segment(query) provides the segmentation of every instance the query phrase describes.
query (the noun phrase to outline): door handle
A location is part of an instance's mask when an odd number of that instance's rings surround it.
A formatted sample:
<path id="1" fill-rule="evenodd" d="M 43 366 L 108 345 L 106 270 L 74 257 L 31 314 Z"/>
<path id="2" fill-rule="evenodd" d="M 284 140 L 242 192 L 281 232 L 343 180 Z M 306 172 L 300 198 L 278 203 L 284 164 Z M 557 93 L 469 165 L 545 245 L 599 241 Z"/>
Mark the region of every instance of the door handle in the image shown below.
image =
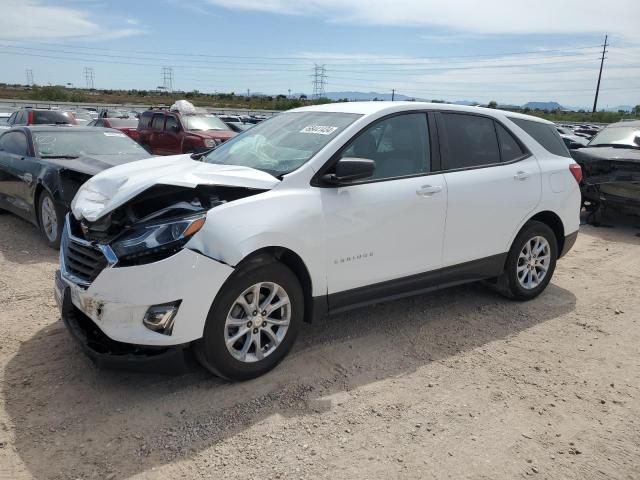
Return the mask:
<path id="1" fill-rule="evenodd" d="M 529 176 L 530 176 L 528 172 L 520 171 L 519 171 L 514 175 L 514 179 L 517 180 L 523 181 L 529 178 Z"/>
<path id="2" fill-rule="evenodd" d="M 423 185 L 421 188 L 416 191 L 417 196 L 429 197 L 442 191 L 442 187 L 440 186 Z"/>

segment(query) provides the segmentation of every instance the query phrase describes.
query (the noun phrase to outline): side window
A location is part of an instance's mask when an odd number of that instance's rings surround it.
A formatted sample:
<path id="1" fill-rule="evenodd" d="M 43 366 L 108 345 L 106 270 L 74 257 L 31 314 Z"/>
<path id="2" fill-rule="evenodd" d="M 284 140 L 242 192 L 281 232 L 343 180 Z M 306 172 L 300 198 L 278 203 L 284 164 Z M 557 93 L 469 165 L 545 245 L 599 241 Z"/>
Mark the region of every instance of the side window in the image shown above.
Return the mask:
<path id="1" fill-rule="evenodd" d="M 394 116 L 376 123 L 358 135 L 346 148 L 342 153 L 341 157 L 354 157 L 375 160 L 375 171 L 371 179 L 374 180 L 426 173 L 430 171 L 430 148 L 427 115 L 422 112 L 402 115 Z"/>
<path id="2" fill-rule="evenodd" d="M 26 137 L 23 133 L 19 132 L 9 132 L 0 137 L 0 145 L 2 149 L 9 153 L 22 156 L 27 156 L 28 150 Z"/>
<path id="3" fill-rule="evenodd" d="M 152 113 L 150 112 L 145 112 L 140 116 L 139 120 L 139 124 L 138 127 L 141 128 L 149 128 L 151 123 Z"/>
<path id="4" fill-rule="evenodd" d="M 174 133 L 177 126 L 178 125 L 176 117 L 172 115 L 166 116 L 165 131 Z"/>
<path id="5" fill-rule="evenodd" d="M 448 155 L 446 169 L 454 169 L 474 167 L 500 163 L 500 153 L 493 119 L 479 116 L 454 113 L 443 113 L 442 116 L 446 132 L 445 141 L 448 151 Z"/>
<path id="6" fill-rule="evenodd" d="M 506 130 L 502 125 L 496 122 L 495 124 L 499 142 L 502 162 L 508 162 L 523 156 L 525 153 L 511 133 Z"/>
<path id="7" fill-rule="evenodd" d="M 152 124 L 152 128 L 156 130 L 163 130 L 164 120 L 165 116 L 162 114 L 157 114 L 153 116 Z"/>
<path id="8" fill-rule="evenodd" d="M 9 125 L 13 125 L 15 123 L 17 116 L 18 112 L 13 112 L 7 121 L 8 126 Z"/>
<path id="9" fill-rule="evenodd" d="M 15 125 L 27 125 L 28 115 L 27 111 L 23 110 L 22 110 L 18 112 L 14 122 Z"/>
<path id="10" fill-rule="evenodd" d="M 518 118 L 513 118 L 509 117 L 509 119 L 521 128 L 549 152 L 555 155 L 572 158 L 564 143 L 558 133 L 555 126 L 541 122 L 526 120 Z"/>

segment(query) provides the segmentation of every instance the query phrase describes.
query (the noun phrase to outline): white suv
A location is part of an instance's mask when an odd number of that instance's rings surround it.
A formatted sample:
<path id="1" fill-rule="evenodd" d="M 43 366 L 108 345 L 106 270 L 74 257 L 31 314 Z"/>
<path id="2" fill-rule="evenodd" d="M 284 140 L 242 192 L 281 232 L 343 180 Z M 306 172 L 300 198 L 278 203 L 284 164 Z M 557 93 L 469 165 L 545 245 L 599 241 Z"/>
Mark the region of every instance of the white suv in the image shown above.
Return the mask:
<path id="1" fill-rule="evenodd" d="M 509 112 L 471 107 L 409 102 L 361 102 L 307 107 L 283 113 L 258 125 L 208 153 L 157 158 L 130 163 L 101 172 L 82 186 L 75 199 L 63 235 L 56 293 L 64 321 L 92 358 L 102 364 L 182 358 L 191 350 L 208 370 L 228 379 L 247 379 L 267 372 L 286 355 L 303 323 L 326 314 L 467 282 L 487 280 L 514 300 L 529 300 L 540 294 L 550 282 L 557 260 L 573 246 L 579 226 L 581 172 L 551 122 Z"/>

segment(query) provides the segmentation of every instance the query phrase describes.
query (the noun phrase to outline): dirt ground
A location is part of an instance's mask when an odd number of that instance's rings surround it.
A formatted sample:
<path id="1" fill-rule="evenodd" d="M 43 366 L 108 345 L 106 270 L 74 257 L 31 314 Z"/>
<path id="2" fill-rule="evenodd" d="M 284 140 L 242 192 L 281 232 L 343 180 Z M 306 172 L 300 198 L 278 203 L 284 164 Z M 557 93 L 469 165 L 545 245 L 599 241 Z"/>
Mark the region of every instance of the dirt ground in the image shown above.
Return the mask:
<path id="1" fill-rule="evenodd" d="M 610 228 L 583 226 L 574 250 L 559 263 L 551 285 L 541 297 L 528 303 L 513 303 L 478 285 L 465 286 L 335 316 L 304 329 L 292 354 L 272 373 L 248 383 L 227 384 L 199 370 L 181 375 L 136 374 L 96 369 L 73 342 L 61 324 L 52 293 L 57 254 L 45 246 L 31 225 L 5 213 L 0 219 L 0 478 L 5 479 L 311 478 L 454 478 L 639 479 L 640 471 L 640 229 L 631 221 Z"/>

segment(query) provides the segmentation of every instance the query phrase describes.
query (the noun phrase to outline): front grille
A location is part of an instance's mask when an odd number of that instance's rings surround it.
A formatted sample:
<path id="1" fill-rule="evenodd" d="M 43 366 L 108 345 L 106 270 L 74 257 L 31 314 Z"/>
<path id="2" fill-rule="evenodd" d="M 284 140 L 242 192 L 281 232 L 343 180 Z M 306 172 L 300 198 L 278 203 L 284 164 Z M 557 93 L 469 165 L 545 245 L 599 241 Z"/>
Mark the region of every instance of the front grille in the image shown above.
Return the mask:
<path id="1" fill-rule="evenodd" d="M 88 284 L 92 282 L 97 276 L 108 264 L 107 259 L 101 251 L 91 246 L 79 244 L 68 238 L 64 245 L 64 264 L 66 272 Z"/>

